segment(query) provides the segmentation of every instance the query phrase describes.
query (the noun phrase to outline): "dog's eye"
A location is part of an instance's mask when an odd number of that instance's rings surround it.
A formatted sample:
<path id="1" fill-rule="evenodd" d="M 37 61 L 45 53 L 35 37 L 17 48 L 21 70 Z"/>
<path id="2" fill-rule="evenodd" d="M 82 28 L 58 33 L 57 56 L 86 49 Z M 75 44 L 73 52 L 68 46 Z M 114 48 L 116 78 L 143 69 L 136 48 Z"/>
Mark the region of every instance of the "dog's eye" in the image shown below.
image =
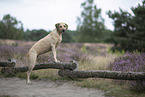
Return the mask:
<path id="1" fill-rule="evenodd" d="M 62 26 L 59 27 L 62 28 Z"/>
<path id="2" fill-rule="evenodd" d="M 64 27 L 66 27 L 65 24 Z"/>

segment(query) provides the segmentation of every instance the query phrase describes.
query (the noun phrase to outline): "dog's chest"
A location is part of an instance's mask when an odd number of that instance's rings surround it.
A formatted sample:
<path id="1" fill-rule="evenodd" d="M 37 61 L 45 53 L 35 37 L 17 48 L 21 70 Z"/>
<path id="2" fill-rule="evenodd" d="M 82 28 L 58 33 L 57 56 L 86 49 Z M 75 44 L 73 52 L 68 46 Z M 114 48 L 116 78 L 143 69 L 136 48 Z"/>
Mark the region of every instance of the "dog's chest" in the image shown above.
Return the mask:
<path id="1" fill-rule="evenodd" d="M 51 38 L 53 39 L 50 39 L 51 44 L 54 44 L 56 47 L 61 43 L 62 39 L 62 35 L 58 36 L 57 34 L 51 34 Z"/>
<path id="2" fill-rule="evenodd" d="M 60 36 L 57 41 L 56 46 L 56 47 L 60 44 L 62 40 L 62 36 Z"/>

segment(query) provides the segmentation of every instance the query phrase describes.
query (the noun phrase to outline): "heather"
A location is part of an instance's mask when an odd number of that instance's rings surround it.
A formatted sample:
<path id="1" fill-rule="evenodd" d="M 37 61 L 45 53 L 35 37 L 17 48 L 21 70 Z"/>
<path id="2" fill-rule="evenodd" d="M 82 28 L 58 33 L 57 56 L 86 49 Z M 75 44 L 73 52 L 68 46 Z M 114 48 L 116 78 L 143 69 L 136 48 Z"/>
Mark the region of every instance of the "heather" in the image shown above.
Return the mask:
<path id="1" fill-rule="evenodd" d="M 92 56 L 105 55 L 103 56 L 107 55 L 107 50 L 109 45 L 105 44 L 96 44 L 78 43 L 62 43 L 57 49 L 57 58 L 62 62 L 68 62 L 74 60 L 83 63 L 89 62 L 90 64 L 91 59 L 95 59 Z M 21 61 L 22 62 L 21 64 L 24 65 L 25 63 L 25 61 L 26 55 L 29 50 L 34 43 L 35 42 L 24 42 L 7 40 L 1 40 L 0 51 L 0 59 L 5 61 L 10 58 L 15 59 L 19 62 Z M 37 63 L 41 63 L 52 62 L 53 60 L 53 56 L 52 52 L 49 52 L 45 54 L 39 56 L 37 60 Z M 18 45 L 13 45 L 13 44 L 17 44 Z M 20 64 L 17 64 L 18 67 Z"/>
<path id="2" fill-rule="evenodd" d="M 134 72 L 145 72 L 145 53 L 126 53 L 125 55 L 115 58 L 114 62 L 111 62 L 109 68 L 110 69 L 114 71 L 119 71 Z M 145 89 L 145 80 L 141 81 L 126 81 L 128 84 L 130 89 L 134 91 L 141 92 L 143 92 Z M 121 82 L 123 82 L 122 80 Z"/>
<path id="3" fill-rule="evenodd" d="M 3 57 L 13 58 L 14 56 L 20 54 L 18 55 L 24 56 L 27 52 L 29 48 L 28 46 L 20 47 L 22 46 L 17 47 L 9 45 L 1 45 L 0 48 L 0 56 Z"/>

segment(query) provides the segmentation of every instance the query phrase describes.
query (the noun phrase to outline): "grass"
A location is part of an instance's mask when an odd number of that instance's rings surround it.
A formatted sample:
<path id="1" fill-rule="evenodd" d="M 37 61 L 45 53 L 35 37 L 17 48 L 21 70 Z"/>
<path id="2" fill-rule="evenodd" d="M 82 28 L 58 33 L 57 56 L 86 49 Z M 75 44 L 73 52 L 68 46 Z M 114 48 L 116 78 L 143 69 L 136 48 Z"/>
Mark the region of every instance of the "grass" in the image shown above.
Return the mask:
<path id="1" fill-rule="evenodd" d="M 74 58 L 76 58 L 79 63 L 79 70 L 107 70 L 108 66 L 108 64 L 114 60 L 114 58 L 115 58 L 124 54 L 124 51 L 120 52 L 122 53 L 116 51 L 116 54 L 115 54 L 108 50 L 110 46 L 111 45 L 105 44 L 91 44 L 87 43 L 85 44 L 61 44 L 58 48 L 58 59 L 59 59 L 64 62 L 72 60 Z M 50 69 L 45 69 L 43 70 L 39 70 L 33 71 L 31 75 L 31 79 L 39 79 L 48 78 L 54 81 L 59 80 L 64 80 L 75 81 L 76 85 L 83 87 L 92 88 L 96 88 L 105 91 L 105 96 L 110 97 L 145 97 L 145 93 L 141 93 L 131 92 L 126 83 L 122 84 L 116 83 L 112 80 L 110 79 L 92 78 L 84 79 L 78 79 L 72 80 L 68 78 L 65 78 L 61 77 L 57 74 L 58 70 Z M 19 47 L 20 44 L 17 45 L 19 46 L 12 49 L 16 49 L 14 54 L 11 55 L 11 53 L 13 53 L 9 48 L 3 47 L 9 50 L 6 51 L 0 47 L 0 50 L 3 51 L 7 52 L 8 54 L 2 53 L 1 54 L 5 55 L 0 57 L 0 60 L 5 60 L 8 58 L 12 58 L 17 59 L 17 66 L 21 66 L 25 64 L 25 58 L 24 54 L 26 54 L 29 49 L 34 42 L 33 41 L 31 45 L 30 43 L 28 48 L 26 44 L 26 43 L 23 42 L 24 47 Z M 50 54 L 44 54 L 38 58 L 38 63 L 43 63 L 48 62 L 48 55 L 50 59 L 53 56 Z M 15 76 L 26 79 L 26 73 L 19 73 Z M 26 50 L 21 50 L 24 48 Z M 0 73 L 0 77 L 2 76 Z M 63 60 L 62 58 L 63 56 Z"/>
<path id="2" fill-rule="evenodd" d="M 83 79 L 82 81 L 78 81 L 77 80 L 76 85 L 83 87 L 92 88 L 96 88 L 104 91 L 105 92 L 105 96 L 110 97 L 145 97 L 145 94 L 143 93 L 141 93 L 131 92 L 128 87 L 127 84 L 123 84 L 113 83 L 115 82 L 110 79 L 92 78 L 94 79 L 90 78 L 88 79 Z"/>
<path id="3" fill-rule="evenodd" d="M 108 63 L 114 60 L 112 59 L 116 57 L 113 55 L 100 56 L 96 56 L 88 55 L 88 59 L 87 60 L 82 62 L 82 60 L 79 64 L 79 69 L 82 70 L 107 70 L 108 66 Z"/>

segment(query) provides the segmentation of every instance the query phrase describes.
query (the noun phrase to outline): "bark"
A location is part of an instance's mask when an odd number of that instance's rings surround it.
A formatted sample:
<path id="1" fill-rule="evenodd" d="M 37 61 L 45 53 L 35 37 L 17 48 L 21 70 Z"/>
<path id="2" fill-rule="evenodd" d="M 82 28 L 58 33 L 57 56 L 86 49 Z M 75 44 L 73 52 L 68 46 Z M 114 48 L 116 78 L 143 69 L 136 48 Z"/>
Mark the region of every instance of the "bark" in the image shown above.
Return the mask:
<path id="1" fill-rule="evenodd" d="M 77 68 L 77 62 L 76 62 L 72 61 L 74 62 L 64 63 L 47 63 L 43 64 L 45 63 L 38 64 L 35 66 L 33 70 L 44 69 L 52 68 L 55 69 L 66 69 L 73 70 Z M 23 66 L 25 67 L 16 67 L 6 68 L 2 68 L 1 73 L 4 74 L 9 75 L 10 74 L 14 75 L 19 72 L 26 72 L 28 70 L 28 66 Z"/>
<path id="2" fill-rule="evenodd" d="M 78 78 L 105 78 L 112 79 L 127 80 L 144 80 L 145 78 L 145 72 L 130 72 L 114 71 L 98 70 L 87 70 L 75 71 L 63 70 L 59 70 L 58 74 L 63 77 Z"/>
<path id="3" fill-rule="evenodd" d="M 0 67 L 14 67 L 16 63 L 16 60 L 12 59 L 9 59 L 9 61 L 0 61 Z"/>

